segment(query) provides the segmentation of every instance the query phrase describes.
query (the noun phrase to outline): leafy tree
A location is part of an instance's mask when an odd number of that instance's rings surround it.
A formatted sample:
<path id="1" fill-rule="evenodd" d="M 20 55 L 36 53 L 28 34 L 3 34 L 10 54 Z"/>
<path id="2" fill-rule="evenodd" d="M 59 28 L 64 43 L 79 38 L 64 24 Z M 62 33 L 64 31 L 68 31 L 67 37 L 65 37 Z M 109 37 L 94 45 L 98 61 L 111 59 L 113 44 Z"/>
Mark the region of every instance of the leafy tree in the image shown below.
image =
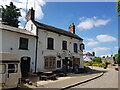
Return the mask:
<path id="1" fill-rule="evenodd" d="M 120 64 L 120 49 L 119 47 L 117 58 L 117 63 Z"/>
<path id="2" fill-rule="evenodd" d="M 116 10 L 119 14 L 117 15 L 120 16 L 120 0 L 117 0 Z"/>
<path id="3" fill-rule="evenodd" d="M 118 54 L 115 54 L 115 57 L 118 57 Z"/>
<path id="4" fill-rule="evenodd" d="M 18 25 L 20 21 L 17 19 L 21 16 L 20 9 L 16 7 L 13 3 L 14 2 L 10 2 L 10 5 L 6 5 L 6 7 L 5 9 L 2 5 L 2 23 L 6 25 L 9 25 L 14 27 L 18 27 L 20 25 Z"/>
<path id="5" fill-rule="evenodd" d="M 100 57 L 95 57 L 97 58 L 93 58 L 92 61 L 95 62 L 102 63 L 102 61 Z"/>

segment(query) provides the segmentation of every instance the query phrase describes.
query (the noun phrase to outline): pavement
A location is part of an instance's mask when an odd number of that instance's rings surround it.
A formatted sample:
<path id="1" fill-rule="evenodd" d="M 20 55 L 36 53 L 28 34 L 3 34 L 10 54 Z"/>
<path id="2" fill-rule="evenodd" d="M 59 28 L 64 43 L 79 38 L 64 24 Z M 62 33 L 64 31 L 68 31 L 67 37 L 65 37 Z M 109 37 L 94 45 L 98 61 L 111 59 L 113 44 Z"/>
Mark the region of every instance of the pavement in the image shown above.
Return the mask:
<path id="1" fill-rule="evenodd" d="M 83 74 L 70 74 L 69 76 L 63 77 L 59 77 L 58 80 L 54 80 L 53 82 L 53 80 L 41 81 L 37 81 L 35 85 L 31 85 L 25 84 L 23 85 L 28 88 L 33 88 L 37 89 L 42 88 L 54 88 L 58 89 L 56 88 L 62 89 L 66 89 L 79 84 L 86 83 L 87 82 L 95 79 L 102 76 L 104 71 L 105 73 L 107 70 L 108 69 L 105 70 L 101 68 L 97 67 L 92 67 L 90 68 L 94 69 L 98 71 L 93 71 L 93 73 Z"/>

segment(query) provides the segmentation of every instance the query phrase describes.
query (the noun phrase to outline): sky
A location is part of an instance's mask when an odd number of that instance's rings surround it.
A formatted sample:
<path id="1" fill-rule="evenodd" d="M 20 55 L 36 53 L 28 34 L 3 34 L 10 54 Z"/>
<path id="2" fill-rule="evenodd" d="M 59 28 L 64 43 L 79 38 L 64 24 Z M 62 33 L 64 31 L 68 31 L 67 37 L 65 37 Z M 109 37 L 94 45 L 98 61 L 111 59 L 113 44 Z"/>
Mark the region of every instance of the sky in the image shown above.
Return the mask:
<path id="1" fill-rule="evenodd" d="M 73 23 L 75 24 L 76 28 L 76 34 L 80 36 L 80 37 L 84 39 L 83 41 L 85 45 L 85 48 L 84 53 L 89 52 L 93 52 L 93 50 L 96 54 L 96 56 L 99 56 L 111 54 L 116 54 L 118 49 L 118 19 L 116 9 L 116 2 L 46 2 L 42 0 L 39 0 L 34 2 L 34 0 L 28 0 L 28 9 L 31 9 L 29 8 L 34 7 L 35 11 L 35 20 L 39 22 L 60 28 L 68 31 L 68 26 Z M 26 2 L 23 0 L 2 0 L 2 5 L 9 4 L 10 1 L 13 1 L 14 4 L 17 5 L 18 8 L 22 8 L 21 11 L 22 17 L 21 17 L 18 19 L 22 22 L 18 25 L 20 25 L 20 28 L 24 27 L 26 20 L 25 18 L 26 14 Z"/>

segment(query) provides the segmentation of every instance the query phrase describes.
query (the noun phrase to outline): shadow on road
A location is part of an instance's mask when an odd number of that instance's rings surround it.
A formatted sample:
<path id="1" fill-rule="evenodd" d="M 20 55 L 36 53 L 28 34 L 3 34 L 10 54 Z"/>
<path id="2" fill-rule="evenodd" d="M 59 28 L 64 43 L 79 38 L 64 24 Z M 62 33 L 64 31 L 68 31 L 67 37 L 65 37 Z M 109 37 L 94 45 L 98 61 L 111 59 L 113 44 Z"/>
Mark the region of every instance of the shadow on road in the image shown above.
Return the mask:
<path id="1" fill-rule="evenodd" d="M 91 74 L 99 73 L 103 73 L 101 72 L 106 73 L 109 71 L 105 70 L 100 70 L 92 69 Z"/>

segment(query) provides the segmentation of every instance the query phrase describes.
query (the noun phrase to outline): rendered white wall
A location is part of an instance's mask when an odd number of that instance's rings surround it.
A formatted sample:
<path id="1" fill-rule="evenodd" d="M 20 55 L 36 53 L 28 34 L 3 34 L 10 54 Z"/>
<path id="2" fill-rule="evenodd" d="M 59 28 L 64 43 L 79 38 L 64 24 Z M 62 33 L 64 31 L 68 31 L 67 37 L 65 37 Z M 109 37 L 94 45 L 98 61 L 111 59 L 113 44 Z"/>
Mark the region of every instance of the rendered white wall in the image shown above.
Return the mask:
<path id="1" fill-rule="evenodd" d="M 30 20 L 26 23 L 25 28 L 25 29 L 35 34 L 36 36 L 36 27 L 32 21 Z M 33 25 L 33 30 L 31 30 L 31 25 Z"/>
<path id="2" fill-rule="evenodd" d="M 26 35 L 13 32 L 7 31 L 3 31 L 2 29 L 2 46 L 3 44 L 2 49 L 3 49 L 2 52 L 8 52 L 17 54 L 19 57 L 20 60 L 22 56 L 23 57 L 26 56 L 31 58 L 31 68 L 32 70 L 30 71 L 34 71 L 34 66 L 35 62 L 34 64 L 35 58 L 35 37 Z M 29 39 L 28 49 L 30 50 L 20 50 L 19 47 L 19 41 L 20 37 L 27 38 Z M 13 50 L 10 49 L 11 47 L 12 49 Z"/>
<path id="3" fill-rule="evenodd" d="M 60 35 L 52 32 L 51 32 L 39 29 L 38 32 L 39 37 L 38 44 L 38 61 L 37 70 L 40 71 L 47 71 L 49 70 L 45 70 L 44 67 L 44 56 L 55 56 L 58 60 L 57 55 L 57 53 L 62 52 L 63 52 L 62 47 L 62 41 L 65 40 L 67 41 L 67 50 L 65 51 L 69 52 L 69 50 L 72 54 L 73 55 L 77 58 L 80 58 L 80 65 L 81 69 L 83 66 L 83 62 L 82 51 L 79 50 L 79 45 L 83 42 L 80 40 L 76 39 L 72 38 L 72 40 L 70 37 L 62 35 L 58 36 Z M 54 50 L 48 50 L 47 47 L 47 38 L 50 37 L 54 38 Z M 73 43 L 77 43 L 78 45 L 78 47 L 79 53 L 74 53 L 73 48 Z M 71 45 L 70 43 L 71 41 Z"/>
<path id="4" fill-rule="evenodd" d="M 57 33 L 50 32 L 45 30 L 39 29 L 38 32 L 38 38 L 39 36 L 38 41 L 38 47 L 37 51 L 38 49 L 37 58 L 37 71 L 39 72 L 46 71 L 50 71 L 45 69 L 44 68 L 44 56 L 55 56 L 57 59 L 58 60 L 60 59 L 57 57 L 57 53 L 62 52 L 63 52 L 62 47 L 62 41 L 65 40 L 67 41 L 67 54 L 70 50 L 70 54 L 71 52 L 73 56 L 74 55 L 76 58 L 80 58 L 80 66 L 82 69 L 83 65 L 83 55 L 81 54 L 83 54 L 79 49 L 79 45 L 83 42 L 80 40 L 76 39 L 66 36 L 57 34 Z M 36 27 L 31 20 L 27 22 L 26 27 L 25 25 L 26 30 L 30 31 L 36 35 L 37 35 L 36 32 L 37 28 Z M 54 38 L 54 50 L 48 50 L 47 47 L 47 38 L 50 37 Z M 74 53 L 73 50 L 73 43 L 77 43 L 78 45 L 78 47 L 79 53 Z M 33 24 L 33 30 L 31 30 L 31 24 Z M 71 45 L 70 43 L 71 41 Z"/>

